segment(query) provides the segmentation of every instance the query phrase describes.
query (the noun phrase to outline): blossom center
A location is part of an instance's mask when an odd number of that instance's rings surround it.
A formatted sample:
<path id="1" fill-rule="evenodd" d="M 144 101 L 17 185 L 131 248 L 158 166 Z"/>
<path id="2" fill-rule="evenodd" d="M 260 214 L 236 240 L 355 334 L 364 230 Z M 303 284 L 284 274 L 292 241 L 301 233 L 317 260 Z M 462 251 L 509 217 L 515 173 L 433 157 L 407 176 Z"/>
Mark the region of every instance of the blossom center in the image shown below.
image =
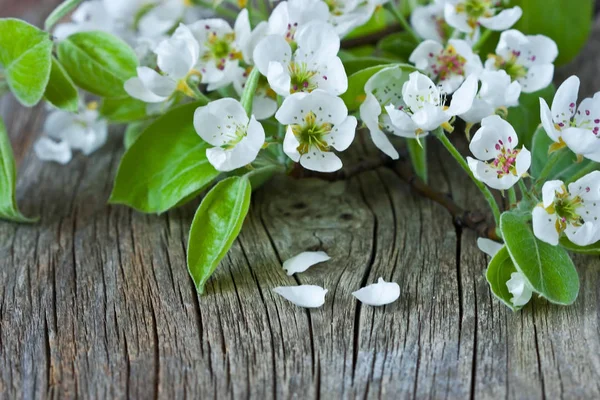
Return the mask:
<path id="1" fill-rule="evenodd" d="M 478 20 L 481 18 L 488 18 L 494 16 L 494 11 L 493 7 L 494 3 L 492 0 L 466 0 L 456 5 L 456 11 L 459 13 L 465 13 L 467 16 L 467 23 L 473 28 L 478 27 Z"/>
<path id="2" fill-rule="evenodd" d="M 510 76 L 512 81 L 517 80 L 526 76 L 528 71 L 526 67 L 518 62 L 518 58 L 521 54 L 520 51 L 513 50 L 511 56 L 507 59 L 497 55 L 490 55 L 490 58 L 493 58 L 495 63 L 495 67 L 506 72 Z"/>
<path id="3" fill-rule="evenodd" d="M 218 130 L 220 131 L 220 135 L 224 137 L 225 141 L 221 147 L 226 150 L 232 149 L 239 143 L 243 140 L 247 133 L 247 126 L 231 122 L 226 124 L 225 126 L 217 126 Z M 233 116 L 230 115 L 226 117 L 228 120 L 232 120 Z"/>
<path id="4" fill-rule="evenodd" d="M 330 123 L 317 123 L 317 118 L 314 112 L 311 111 L 304 116 L 304 124 L 291 125 L 291 129 L 299 143 L 300 143 L 297 149 L 300 154 L 304 154 L 308 153 L 311 147 L 316 147 L 323 152 L 329 151 L 329 146 L 324 137 L 331 132 L 332 126 Z"/>
<path id="5" fill-rule="evenodd" d="M 495 144 L 495 148 L 498 152 L 498 153 L 495 159 L 487 164 L 493 166 L 496 171 L 498 179 L 510 174 L 517 176 L 516 163 L 516 159 L 520 151 L 519 149 L 515 149 L 507 148 L 504 144 L 502 140 L 497 140 L 499 141 Z M 509 137 L 509 141 L 511 140 Z"/>
<path id="6" fill-rule="evenodd" d="M 554 226 L 559 234 L 567 228 L 567 224 L 577 227 L 581 226 L 585 223 L 577 210 L 583 205 L 583 199 L 579 196 L 571 197 L 563 185 L 561 192 L 556 191 L 555 195 L 556 197 L 554 203 L 546 210 L 551 214 L 555 212 L 558 218 Z"/>
<path id="7" fill-rule="evenodd" d="M 344 3 L 343 5 L 343 1 L 337 0 L 324 0 L 327 5 L 329 9 L 330 14 L 335 16 L 339 16 L 344 14 L 344 10 L 343 9 L 345 5 Z"/>
<path id="8" fill-rule="evenodd" d="M 291 62 L 288 67 L 289 72 L 291 80 L 290 87 L 290 93 L 301 92 L 311 92 L 319 86 L 313 81 L 317 73 L 316 71 L 309 70 L 307 64 L 303 62 L 299 63 L 295 62 Z"/>
<path id="9" fill-rule="evenodd" d="M 235 48 L 234 44 L 235 40 L 235 33 L 228 33 L 222 36 L 218 36 L 216 32 L 209 32 L 205 45 L 208 50 L 201 57 L 204 62 L 213 61 L 215 62 L 216 66 L 219 70 L 224 70 L 228 60 L 239 60 L 243 58 L 241 52 Z M 210 29 L 210 25 L 206 25 L 205 29 Z"/>
<path id="10" fill-rule="evenodd" d="M 464 75 L 464 66 L 466 63 L 466 59 L 456 52 L 455 46 L 449 45 L 437 56 L 436 62 L 433 66 L 433 71 L 441 80 L 445 80 L 454 75 Z M 433 57 L 432 52 L 429 57 Z"/>

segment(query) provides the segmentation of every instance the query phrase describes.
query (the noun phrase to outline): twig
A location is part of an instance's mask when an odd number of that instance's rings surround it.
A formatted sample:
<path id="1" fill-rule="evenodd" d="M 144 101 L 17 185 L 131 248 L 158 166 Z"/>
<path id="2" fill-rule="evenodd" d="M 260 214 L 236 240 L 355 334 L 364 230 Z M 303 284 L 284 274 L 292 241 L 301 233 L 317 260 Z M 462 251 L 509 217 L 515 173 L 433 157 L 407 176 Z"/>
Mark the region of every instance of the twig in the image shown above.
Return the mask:
<path id="1" fill-rule="evenodd" d="M 297 179 L 312 177 L 328 181 L 333 181 L 346 180 L 362 173 L 382 167 L 388 166 L 418 194 L 431 200 L 443 206 L 451 215 L 455 224 L 461 227 L 465 227 L 474 230 L 479 236 L 489 238 L 493 240 L 499 240 L 494 224 L 488 224 L 485 213 L 465 210 L 459 206 L 454 202 L 449 194 L 437 191 L 430 187 L 424 182 L 414 173 L 410 164 L 406 158 L 402 158 L 397 162 L 382 154 L 379 158 L 365 159 L 355 163 L 350 167 L 345 168 L 334 173 L 320 173 L 306 170 L 300 167 L 294 169 L 290 175 Z"/>

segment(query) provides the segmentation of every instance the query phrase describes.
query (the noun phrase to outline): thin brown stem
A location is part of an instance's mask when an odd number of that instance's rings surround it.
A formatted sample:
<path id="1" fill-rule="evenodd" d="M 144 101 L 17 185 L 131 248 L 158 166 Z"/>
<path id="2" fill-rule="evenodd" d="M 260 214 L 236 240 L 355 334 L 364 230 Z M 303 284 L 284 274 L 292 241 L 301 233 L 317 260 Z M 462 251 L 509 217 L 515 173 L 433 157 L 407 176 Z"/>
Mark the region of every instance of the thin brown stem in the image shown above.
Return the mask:
<path id="1" fill-rule="evenodd" d="M 493 240 L 499 240 L 496 231 L 495 225 L 488 222 L 485 214 L 481 212 L 465 210 L 459 206 L 454 202 L 449 194 L 438 191 L 429 186 L 415 174 L 408 160 L 404 157 L 397 161 L 391 159 L 382 153 L 379 157 L 361 160 L 348 167 L 333 173 L 322 173 L 310 171 L 301 168 L 295 168 L 290 175 L 297 179 L 307 178 L 312 177 L 328 181 L 334 181 L 345 180 L 365 172 L 373 170 L 381 167 L 389 167 L 418 194 L 431 200 L 441 205 L 449 212 L 457 226 L 464 227 L 474 230 L 479 236 L 489 238 Z"/>

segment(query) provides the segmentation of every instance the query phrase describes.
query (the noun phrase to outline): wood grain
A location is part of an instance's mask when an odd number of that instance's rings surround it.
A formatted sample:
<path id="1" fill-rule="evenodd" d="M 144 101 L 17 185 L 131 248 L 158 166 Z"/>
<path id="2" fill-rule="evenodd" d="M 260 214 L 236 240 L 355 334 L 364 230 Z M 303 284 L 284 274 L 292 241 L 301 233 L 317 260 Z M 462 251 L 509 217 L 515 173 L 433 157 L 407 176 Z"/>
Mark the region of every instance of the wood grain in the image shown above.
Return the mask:
<path id="1" fill-rule="evenodd" d="M 124 207 L 105 205 L 122 151 L 122 130 L 115 128 L 107 145 L 89 158 L 79 155 L 66 167 L 38 161 L 30 146 L 42 129 L 44 107 L 26 111 L 8 97 L 0 103 L 0 114 L 6 119 L 19 167 L 18 199 L 26 215 L 41 215 L 41 222 L 33 227 L 0 222 L 0 398 L 321 398 L 443 398 L 459 399 L 600 398 L 600 364 L 599 313 L 600 263 L 597 256 L 576 258 L 583 286 L 577 303 L 565 309 L 537 299 L 520 313 L 513 313 L 492 297 L 483 274 L 488 259 L 476 248 L 474 234 L 455 225 L 444 209 L 413 194 L 391 168 L 381 168 L 338 183 L 278 178 L 256 193 L 241 235 L 208 284 L 206 294 L 198 299 L 184 265 L 187 233 L 197 202 L 160 216 L 142 215 Z M 434 185 L 471 209 L 484 209 L 485 203 L 460 169 L 431 142 L 431 178 Z M 313 283 L 329 288 L 324 307 L 313 310 L 299 309 L 271 291 L 274 286 Z M 350 293 L 380 277 L 400 283 L 401 295 L 397 302 L 379 309 L 356 303 Z M 596 89 L 600 25 L 599 21 L 585 55 L 559 73 L 560 78 L 578 72 L 588 93 Z M 304 250 L 326 250 L 333 259 L 295 277 L 288 277 L 281 268 L 281 261 Z M 374 151 L 369 139 L 361 137 L 346 158 L 355 160 Z M 47 14 L 50 1 L 35 12 Z"/>

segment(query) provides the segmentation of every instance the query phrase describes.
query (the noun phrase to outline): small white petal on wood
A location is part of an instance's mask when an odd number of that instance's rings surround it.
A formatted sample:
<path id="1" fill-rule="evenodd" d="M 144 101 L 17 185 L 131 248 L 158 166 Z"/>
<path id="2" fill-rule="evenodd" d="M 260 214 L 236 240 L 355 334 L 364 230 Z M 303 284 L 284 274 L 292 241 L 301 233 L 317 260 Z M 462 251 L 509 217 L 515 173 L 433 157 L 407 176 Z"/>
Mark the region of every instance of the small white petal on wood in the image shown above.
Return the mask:
<path id="1" fill-rule="evenodd" d="M 325 295 L 328 291 L 328 290 L 316 285 L 301 285 L 299 286 L 282 286 L 271 289 L 276 293 L 298 306 L 306 308 L 316 308 L 322 306 L 325 301 Z"/>
<path id="2" fill-rule="evenodd" d="M 315 264 L 330 260 L 330 258 L 325 252 L 321 251 L 317 251 L 315 252 L 303 252 L 287 260 L 283 263 L 283 267 L 286 271 L 289 276 L 293 275 L 295 273 L 303 272 Z"/>
<path id="3" fill-rule="evenodd" d="M 485 253 L 489 256 L 494 257 L 499 250 L 503 247 L 503 244 L 486 238 L 478 238 L 477 241 L 477 245 L 479 249 L 480 250 Z"/>
<path id="4" fill-rule="evenodd" d="M 359 290 L 352 293 L 352 295 L 365 304 L 373 306 L 379 306 L 389 304 L 397 300 L 400 295 L 400 288 L 398 284 L 394 282 L 386 282 L 380 277 L 377 282 L 377 283 L 369 285 Z"/>

